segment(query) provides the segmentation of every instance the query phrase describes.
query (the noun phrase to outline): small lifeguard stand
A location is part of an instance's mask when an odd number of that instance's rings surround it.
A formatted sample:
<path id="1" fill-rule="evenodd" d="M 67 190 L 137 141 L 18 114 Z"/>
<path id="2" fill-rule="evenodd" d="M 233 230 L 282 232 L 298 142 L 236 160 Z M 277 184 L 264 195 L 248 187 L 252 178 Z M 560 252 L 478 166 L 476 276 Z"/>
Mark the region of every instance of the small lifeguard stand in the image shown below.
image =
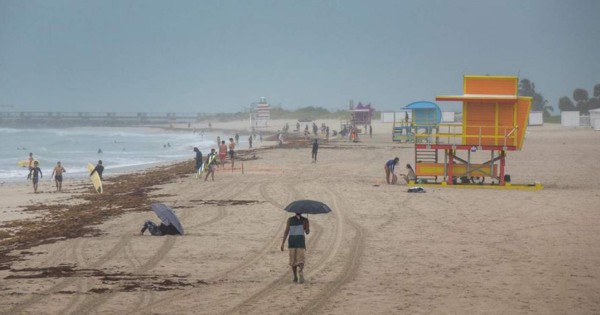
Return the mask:
<path id="1" fill-rule="evenodd" d="M 351 123 L 353 127 L 358 128 L 361 126 L 370 126 L 375 109 L 370 104 L 364 105 L 360 102 L 356 107 L 351 109 Z M 366 129 L 365 132 L 369 132 Z"/>
<path id="2" fill-rule="evenodd" d="M 431 134 L 435 131 L 437 131 L 442 117 L 441 111 L 438 105 L 432 102 L 424 101 L 416 101 L 404 106 L 403 109 L 411 112 L 411 118 L 410 122 L 408 112 L 405 112 L 405 118 L 397 121 L 395 116 L 394 118 L 393 135 L 393 141 L 403 142 L 414 142 L 417 140 L 421 140 L 424 138 L 415 138 L 414 135 L 419 133 L 420 129 L 426 134 Z"/>
<path id="3" fill-rule="evenodd" d="M 475 177 L 481 177 L 492 178 L 498 182 L 492 186 L 498 187 L 517 186 L 511 185 L 509 177 L 505 175 L 506 151 L 522 150 L 532 98 L 518 96 L 518 78 L 514 76 L 481 76 L 469 75 L 464 76 L 463 95 L 451 95 L 437 96 L 435 101 L 458 101 L 463 103 L 463 119 L 462 124 L 440 124 L 440 131 L 433 134 L 416 134 L 415 137 L 425 139 L 415 143 L 415 172 L 418 178 L 429 177 L 442 178 L 442 185 L 450 185 L 462 183 L 461 179 L 471 179 Z M 488 151 L 491 156 L 489 160 L 477 163 L 471 162 L 471 152 Z M 443 151 L 443 162 L 429 162 L 421 160 L 419 157 L 435 151 L 437 156 L 439 151 Z M 541 189 L 541 184 L 521 185 L 525 187 Z"/>

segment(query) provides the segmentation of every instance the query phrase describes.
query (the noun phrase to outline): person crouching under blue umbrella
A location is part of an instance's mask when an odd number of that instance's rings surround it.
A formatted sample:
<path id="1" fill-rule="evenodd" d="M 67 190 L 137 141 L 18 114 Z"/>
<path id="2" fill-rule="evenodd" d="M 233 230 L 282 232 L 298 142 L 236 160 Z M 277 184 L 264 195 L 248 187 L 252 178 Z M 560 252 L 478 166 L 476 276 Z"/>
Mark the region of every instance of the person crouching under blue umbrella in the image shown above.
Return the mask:
<path id="1" fill-rule="evenodd" d="M 148 230 L 149 231 L 151 235 L 155 236 L 170 235 L 180 235 L 181 233 L 169 222 L 161 222 L 160 225 L 156 225 L 153 221 L 147 220 L 144 224 L 141 230 L 140 235 L 143 235 L 146 230 Z"/>
<path id="2" fill-rule="evenodd" d="M 281 246 L 281 251 L 283 251 L 285 242 L 289 235 L 288 245 L 289 253 L 289 263 L 292 268 L 293 276 L 293 281 L 299 283 L 304 283 L 304 275 L 303 271 L 305 262 L 305 234 L 309 234 L 310 230 L 309 225 L 309 220 L 301 215 L 300 213 L 295 213 L 295 216 L 288 218 Z"/>

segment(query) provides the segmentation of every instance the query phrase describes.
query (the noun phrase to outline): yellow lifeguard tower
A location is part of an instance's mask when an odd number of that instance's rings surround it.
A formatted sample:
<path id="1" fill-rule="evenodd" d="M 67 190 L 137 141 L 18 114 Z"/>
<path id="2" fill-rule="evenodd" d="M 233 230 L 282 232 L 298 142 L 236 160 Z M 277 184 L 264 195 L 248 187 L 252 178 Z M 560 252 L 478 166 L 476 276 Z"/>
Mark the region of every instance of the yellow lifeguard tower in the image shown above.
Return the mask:
<path id="1" fill-rule="evenodd" d="M 506 151 L 522 150 L 531 102 L 531 97 L 518 96 L 518 78 L 514 76 L 485 76 L 465 75 L 463 86 L 463 95 L 445 95 L 436 97 L 436 101 L 458 101 L 463 103 L 463 117 L 462 124 L 440 124 L 440 130 L 434 134 L 421 134 L 415 136 L 422 137 L 427 141 L 417 141 L 415 145 L 415 173 L 419 183 L 425 183 L 418 178 L 435 178 L 436 184 L 439 177 L 443 179 L 440 185 L 455 185 L 464 187 L 475 186 L 480 187 L 542 189 L 540 184 L 519 185 L 511 184 L 509 176 L 505 176 Z M 489 160 L 477 163 L 471 162 L 471 152 L 489 151 L 491 156 Z M 493 185 L 482 185 L 482 179 L 476 184 L 473 178 L 492 178 Z M 441 155 L 438 151 L 443 151 L 443 162 L 437 161 Z"/>

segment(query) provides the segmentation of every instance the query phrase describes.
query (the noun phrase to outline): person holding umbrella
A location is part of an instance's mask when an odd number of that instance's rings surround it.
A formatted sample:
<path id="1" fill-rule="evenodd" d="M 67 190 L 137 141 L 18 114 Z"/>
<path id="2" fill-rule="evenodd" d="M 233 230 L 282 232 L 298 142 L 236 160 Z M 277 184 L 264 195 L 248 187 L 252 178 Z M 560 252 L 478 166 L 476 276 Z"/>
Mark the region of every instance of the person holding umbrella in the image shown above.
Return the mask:
<path id="1" fill-rule="evenodd" d="M 171 235 L 183 235 L 184 231 L 182 226 L 179 220 L 175 214 L 172 209 L 165 205 L 160 203 L 151 204 L 151 208 L 160 219 L 161 221 L 160 225 L 156 225 L 153 221 L 147 220 L 144 224 L 139 235 L 143 235 L 147 229 L 150 233 L 150 234 L 154 236 Z"/>
<path id="2" fill-rule="evenodd" d="M 325 204 L 319 201 L 311 200 L 295 200 L 283 209 L 285 211 L 295 213 L 295 215 L 287 219 L 286 230 L 285 228 L 283 239 L 281 246 L 281 251 L 283 251 L 286 239 L 288 240 L 289 258 L 289 263 L 292 268 L 294 278 L 294 282 L 304 283 L 304 275 L 303 271 L 305 263 L 305 253 L 306 245 L 305 234 L 308 235 L 310 233 L 309 220 L 301 214 L 323 214 L 331 212 L 331 209 Z"/>
<path id="3" fill-rule="evenodd" d="M 310 233 L 309 223 L 308 219 L 302 216 L 301 213 L 295 213 L 295 216 L 288 218 L 281 246 L 281 251 L 284 251 L 284 245 L 287 238 L 288 242 L 289 258 L 289 263 L 292 268 L 294 282 L 304 283 L 304 276 L 303 272 L 305 261 L 305 235 Z"/>

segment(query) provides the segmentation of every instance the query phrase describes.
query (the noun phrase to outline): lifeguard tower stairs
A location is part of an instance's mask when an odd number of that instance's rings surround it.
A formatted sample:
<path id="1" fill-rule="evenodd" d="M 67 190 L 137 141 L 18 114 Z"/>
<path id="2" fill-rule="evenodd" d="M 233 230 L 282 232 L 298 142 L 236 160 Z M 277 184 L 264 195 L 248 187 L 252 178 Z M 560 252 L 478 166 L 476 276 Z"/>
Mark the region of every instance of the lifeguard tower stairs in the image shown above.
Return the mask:
<path id="1" fill-rule="evenodd" d="M 435 101 L 452 101 L 463 102 L 463 124 L 439 124 L 438 129 L 430 129 L 429 133 L 415 134 L 415 171 L 418 185 L 435 185 L 457 187 L 503 188 L 516 189 L 543 189 L 540 183 L 524 184 L 513 184 L 506 172 L 507 151 L 522 150 L 532 98 L 518 96 L 518 78 L 514 76 L 480 76 L 464 75 L 463 95 L 451 95 L 437 96 Z M 482 161 L 476 161 L 486 154 L 490 156 Z M 435 178 L 434 182 L 422 180 Z"/>

